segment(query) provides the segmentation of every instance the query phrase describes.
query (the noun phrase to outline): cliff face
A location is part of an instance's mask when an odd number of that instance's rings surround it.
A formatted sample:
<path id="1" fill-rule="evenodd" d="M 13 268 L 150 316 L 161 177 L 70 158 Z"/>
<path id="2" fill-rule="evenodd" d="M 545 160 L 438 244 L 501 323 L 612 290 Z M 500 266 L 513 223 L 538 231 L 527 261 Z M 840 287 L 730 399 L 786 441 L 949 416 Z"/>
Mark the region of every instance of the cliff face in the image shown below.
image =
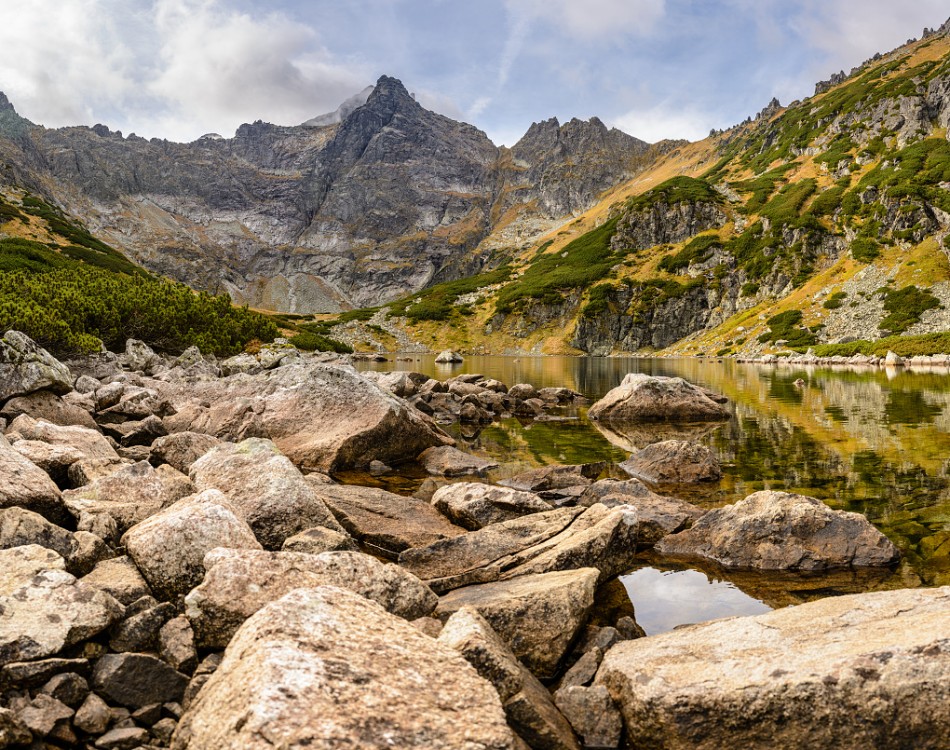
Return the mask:
<path id="1" fill-rule="evenodd" d="M 231 140 L 210 134 L 188 145 L 121 135 L 103 126 L 44 129 L 18 117 L 4 97 L 0 107 L 0 154 L 10 167 L 0 178 L 43 193 L 146 267 L 200 288 L 226 290 L 239 302 L 288 312 L 322 312 L 381 303 L 434 282 L 481 271 L 489 252 L 478 248 L 510 208 L 505 221 L 537 217 L 559 221 L 593 204 L 600 193 L 629 176 L 646 145 L 597 121 L 535 125 L 515 149 L 516 157 L 495 147 L 481 130 L 423 109 L 396 79 L 383 76 L 369 94 L 363 92 L 335 113 L 292 128 L 259 122 L 241 126 Z"/>

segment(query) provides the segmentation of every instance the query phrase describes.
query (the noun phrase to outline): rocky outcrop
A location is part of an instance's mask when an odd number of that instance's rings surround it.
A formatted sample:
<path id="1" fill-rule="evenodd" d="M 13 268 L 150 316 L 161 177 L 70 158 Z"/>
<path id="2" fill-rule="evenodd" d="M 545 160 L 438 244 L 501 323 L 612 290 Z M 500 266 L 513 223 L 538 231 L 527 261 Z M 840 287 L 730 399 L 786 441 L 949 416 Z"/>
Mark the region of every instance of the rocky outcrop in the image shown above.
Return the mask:
<path id="1" fill-rule="evenodd" d="M 414 458 L 427 448 L 454 442 L 427 417 L 361 376 L 349 365 L 322 362 L 318 359 L 304 364 L 290 364 L 256 375 L 238 375 L 204 383 L 169 385 L 168 394 L 178 413 L 165 419 L 170 432 L 192 431 L 210 434 L 226 440 L 241 441 L 251 437 L 269 438 L 297 466 L 305 470 L 335 470 L 367 466 L 374 459 L 390 464 Z M 311 429 L 316 424 L 322 425 L 320 430 Z"/>
<path id="2" fill-rule="evenodd" d="M 620 464 L 621 468 L 633 477 L 656 484 L 686 484 L 715 481 L 721 478 L 722 474 L 718 459 L 709 448 L 701 444 L 676 440 L 653 443 L 632 454 L 630 458 Z"/>
<path id="3" fill-rule="evenodd" d="M 358 552 L 328 552 L 316 555 L 293 552 L 256 552 L 252 550 L 218 549 L 208 554 L 203 562 L 208 572 L 201 583 L 186 598 L 186 613 L 194 628 L 198 644 L 204 647 L 225 647 L 244 621 L 264 606 L 297 588 L 312 588 L 329 585 L 347 589 L 376 602 L 392 614 L 407 619 L 414 619 L 431 614 L 438 599 L 418 578 L 396 566 L 382 563 L 371 557 Z"/>
<path id="4" fill-rule="evenodd" d="M 679 749 L 806 747 L 867 748 L 944 748 L 950 728 L 950 651 L 946 648 L 946 623 L 950 615 L 950 589 L 945 587 L 832 597 L 754 617 L 727 619 L 619 644 L 607 652 L 596 681 L 606 686 L 621 709 L 629 742 L 634 746 Z"/>
<path id="5" fill-rule="evenodd" d="M 390 747 L 454 750 L 514 750 L 515 744 L 496 693 L 455 650 L 437 642 L 408 623 L 385 612 L 380 606 L 341 588 L 321 587 L 294 591 L 251 616 L 231 641 L 221 664 L 184 715 L 171 744 L 176 750 L 216 750 L 221 747 L 268 748 L 279 746 L 325 748 L 347 746 L 369 749 Z"/>
<path id="6" fill-rule="evenodd" d="M 730 411 L 702 389 L 678 377 L 651 376 L 641 373 L 631 373 L 626 375 L 619 386 L 608 392 L 605 396 L 590 407 L 588 417 L 594 420 L 608 422 L 690 422 L 721 421 L 729 419 Z"/>
<path id="7" fill-rule="evenodd" d="M 766 570 L 793 570 L 816 571 L 845 567 L 887 566 L 900 559 L 900 551 L 861 514 L 832 510 L 815 498 L 774 491 L 762 491 L 750 495 L 740 502 L 711 511 L 694 523 L 692 528 L 666 537 L 658 543 L 657 550 L 663 554 L 688 557 L 705 557 L 729 568 L 754 568 Z"/>

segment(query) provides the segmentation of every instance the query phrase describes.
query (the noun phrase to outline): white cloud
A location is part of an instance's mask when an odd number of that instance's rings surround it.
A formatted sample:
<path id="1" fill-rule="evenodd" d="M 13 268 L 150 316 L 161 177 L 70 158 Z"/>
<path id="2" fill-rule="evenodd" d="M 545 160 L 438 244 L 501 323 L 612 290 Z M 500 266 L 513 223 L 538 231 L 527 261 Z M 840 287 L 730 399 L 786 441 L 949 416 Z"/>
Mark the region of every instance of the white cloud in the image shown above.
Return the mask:
<path id="1" fill-rule="evenodd" d="M 612 119 L 608 124 L 645 141 L 652 143 L 665 139 L 686 139 L 692 141 L 700 140 L 706 137 L 713 126 L 713 118 L 705 113 L 671 103 L 660 103 L 653 106 L 635 109 Z"/>
<path id="2" fill-rule="evenodd" d="M 341 101 L 373 81 L 363 66 L 334 59 L 320 44 L 315 31 L 276 13 L 254 16 L 232 10 L 216 0 L 153 0 L 145 8 L 116 0 L 32 0 L 13 11 L 0 11 L 0 84 L 23 115 L 49 126 L 101 122 L 142 135 L 189 141 L 210 130 L 230 135 L 240 123 L 262 118 L 282 124 L 295 124 L 337 107 Z"/>
<path id="3" fill-rule="evenodd" d="M 590 39 L 607 39 L 624 35 L 641 35 L 651 32 L 665 13 L 667 0 L 585 0 L 581 3 L 576 0 L 505 0 L 510 14 L 557 25 L 567 35 Z"/>

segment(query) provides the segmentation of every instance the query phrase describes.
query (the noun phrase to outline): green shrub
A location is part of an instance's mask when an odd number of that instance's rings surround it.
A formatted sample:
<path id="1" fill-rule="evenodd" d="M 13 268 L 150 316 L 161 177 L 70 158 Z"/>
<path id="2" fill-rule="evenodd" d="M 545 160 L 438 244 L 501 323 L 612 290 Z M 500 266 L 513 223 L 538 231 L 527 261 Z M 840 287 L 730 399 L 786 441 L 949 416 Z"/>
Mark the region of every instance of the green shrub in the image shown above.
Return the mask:
<path id="1" fill-rule="evenodd" d="M 709 203 L 722 204 L 724 200 L 723 196 L 719 193 L 705 180 L 684 176 L 678 176 L 668 180 L 638 196 L 630 198 L 627 203 L 627 210 L 636 211 L 651 207 L 660 203 L 671 205 L 679 203 Z"/>
<path id="2" fill-rule="evenodd" d="M 704 234 L 694 238 L 683 247 L 678 253 L 664 257 L 658 265 L 658 269 L 674 274 L 694 263 L 702 263 L 709 259 L 714 252 L 714 248 L 721 247 L 722 243 L 718 234 Z"/>
<path id="3" fill-rule="evenodd" d="M 582 316 L 589 318 L 594 318 L 608 311 L 609 297 L 616 292 L 616 288 L 610 284 L 598 284 L 591 289 L 589 293 L 588 301 L 582 310 Z"/>
<path id="4" fill-rule="evenodd" d="M 847 294 L 843 292 L 836 292 L 829 297 L 823 304 L 823 308 L 831 310 L 840 308 L 843 304 L 843 301 L 847 298 Z"/>
<path id="5" fill-rule="evenodd" d="M 794 348 L 808 346 L 816 343 L 817 339 L 813 332 L 799 326 L 804 314 L 799 310 L 790 310 L 767 319 L 767 324 L 770 330 L 758 337 L 759 343 L 769 343 L 783 340 L 787 342 L 787 346 Z"/>
<path id="6" fill-rule="evenodd" d="M 940 306 L 939 300 L 928 291 L 919 289 L 915 285 L 910 285 L 898 290 L 887 289 L 884 293 L 884 309 L 888 314 L 879 325 L 880 330 L 892 335 L 902 333 L 915 324 L 919 322 L 923 313 Z"/>
<path id="7" fill-rule="evenodd" d="M 349 345 L 321 335 L 306 331 L 294 335 L 289 341 L 299 349 L 307 351 L 330 351 L 338 353 L 352 353 L 353 349 Z"/>
<path id="8" fill-rule="evenodd" d="M 881 246 L 879 243 L 869 237 L 863 237 L 859 236 L 852 241 L 851 246 L 851 253 L 853 258 L 858 262 L 869 263 L 880 256 Z"/>

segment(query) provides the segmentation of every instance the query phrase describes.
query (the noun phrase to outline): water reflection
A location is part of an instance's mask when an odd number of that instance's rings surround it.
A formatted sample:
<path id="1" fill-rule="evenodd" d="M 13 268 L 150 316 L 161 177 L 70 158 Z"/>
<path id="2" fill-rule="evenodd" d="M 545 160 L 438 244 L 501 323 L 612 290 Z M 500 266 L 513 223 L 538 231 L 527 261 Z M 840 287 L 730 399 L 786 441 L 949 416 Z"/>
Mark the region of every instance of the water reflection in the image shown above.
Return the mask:
<path id="1" fill-rule="evenodd" d="M 701 571 L 692 569 L 676 570 L 662 570 L 652 567 L 644 567 L 620 578 L 636 608 L 638 624 L 650 635 L 666 632 L 680 625 L 696 623 L 726 617 L 761 614 L 772 610 L 766 604 L 746 594 L 728 581 L 712 579 Z"/>
<path id="2" fill-rule="evenodd" d="M 437 370 L 431 356 L 413 356 L 409 362 L 359 363 L 361 368 L 415 370 L 444 378 L 453 374 L 479 372 L 507 383 L 528 382 L 540 387 L 567 386 L 597 400 L 630 372 L 680 376 L 730 397 L 734 418 L 720 425 L 704 425 L 701 432 L 690 436 L 714 448 L 723 464 L 724 478 L 718 485 L 675 493 L 708 508 L 733 502 L 759 489 L 782 489 L 819 497 L 833 508 L 862 512 L 904 550 L 906 563 L 905 585 L 950 585 L 950 376 L 937 372 L 824 369 L 812 366 L 770 367 L 706 360 L 648 360 L 632 358 L 521 357 L 468 357 L 463 365 Z M 564 411 L 571 421 L 524 423 L 511 419 L 466 434 L 457 426 L 451 428 L 467 449 L 502 462 L 501 475 L 543 464 L 625 460 L 630 450 L 671 436 L 668 428 L 601 429 L 587 421 L 585 408 Z"/>

